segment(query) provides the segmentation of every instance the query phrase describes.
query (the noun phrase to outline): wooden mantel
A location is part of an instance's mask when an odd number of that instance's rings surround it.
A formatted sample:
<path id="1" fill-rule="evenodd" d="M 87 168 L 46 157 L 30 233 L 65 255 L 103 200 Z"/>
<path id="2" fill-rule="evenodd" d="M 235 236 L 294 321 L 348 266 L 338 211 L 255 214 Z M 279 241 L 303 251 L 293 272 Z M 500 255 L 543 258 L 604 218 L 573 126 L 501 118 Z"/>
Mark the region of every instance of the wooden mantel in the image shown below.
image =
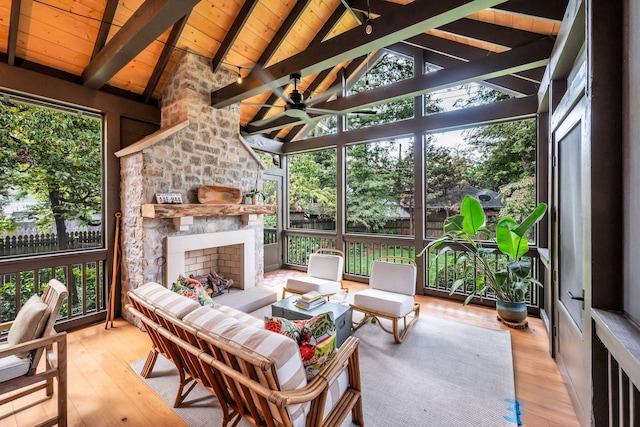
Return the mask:
<path id="1" fill-rule="evenodd" d="M 276 205 L 231 204 L 143 204 L 141 208 L 141 213 L 143 217 L 152 218 L 173 218 L 189 216 L 233 216 L 253 214 L 271 214 L 276 212 Z"/>

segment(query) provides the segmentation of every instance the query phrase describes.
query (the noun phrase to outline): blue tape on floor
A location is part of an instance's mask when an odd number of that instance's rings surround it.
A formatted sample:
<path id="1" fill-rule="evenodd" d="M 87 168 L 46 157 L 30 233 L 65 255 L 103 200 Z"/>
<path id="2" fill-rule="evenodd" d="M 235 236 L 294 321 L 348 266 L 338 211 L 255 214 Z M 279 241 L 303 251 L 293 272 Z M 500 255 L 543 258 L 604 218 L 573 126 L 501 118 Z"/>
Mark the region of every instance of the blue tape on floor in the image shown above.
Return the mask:
<path id="1" fill-rule="evenodd" d="M 513 422 L 520 426 L 524 425 L 520 418 L 521 416 L 526 415 L 520 410 L 524 405 L 516 400 L 507 398 L 503 400 L 514 405 L 507 408 L 507 411 L 513 412 L 514 416 L 502 416 L 506 421 Z"/>

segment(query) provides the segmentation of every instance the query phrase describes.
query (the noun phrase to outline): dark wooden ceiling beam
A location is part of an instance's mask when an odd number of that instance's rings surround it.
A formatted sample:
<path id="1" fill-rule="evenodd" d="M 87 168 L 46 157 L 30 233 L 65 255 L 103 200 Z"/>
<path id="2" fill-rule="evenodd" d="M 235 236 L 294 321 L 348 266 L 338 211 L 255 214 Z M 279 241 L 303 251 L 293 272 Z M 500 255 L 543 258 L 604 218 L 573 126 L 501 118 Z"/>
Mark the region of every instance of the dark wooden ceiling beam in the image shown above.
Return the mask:
<path id="1" fill-rule="evenodd" d="M 269 44 L 260 57 L 257 62 L 257 66 L 264 66 L 269 63 L 272 57 L 292 30 L 311 1 L 312 0 L 298 0 L 274 36 Z"/>
<path id="2" fill-rule="evenodd" d="M 528 16 L 532 18 L 539 18 L 561 22 L 569 0 L 538 0 L 534 1 L 528 0 L 509 0 L 509 1 L 493 6 L 492 9 L 509 13 L 515 13 Z M 402 7 L 402 5 L 383 0 L 369 0 L 372 14 L 377 15 L 394 12 L 397 7 Z M 367 7 L 367 0 L 354 0 L 351 5 L 352 9 L 366 13 Z"/>
<path id="3" fill-rule="evenodd" d="M 534 1 L 528 0 L 511 0 L 496 6 L 493 8 L 507 12 L 515 13 L 552 20 L 560 22 L 563 18 L 568 2 L 568 0 L 538 0 Z"/>
<path id="4" fill-rule="evenodd" d="M 218 71 L 220 67 L 223 63 L 224 59 L 230 51 L 233 45 L 250 16 L 258 2 L 258 0 L 246 0 L 233 23 L 227 32 L 225 37 L 215 54 L 212 60 L 212 69 L 214 73 Z M 235 64 L 239 66 L 243 64 Z"/>
<path id="5" fill-rule="evenodd" d="M 111 28 L 119 0 L 107 0 L 101 21 L 100 27 L 94 44 L 94 48 L 91 57 L 93 60 L 96 56 L 105 45 L 108 37 L 109 32 Z"/>
<path id="6" fill-rule="evenodd" d="M 84 85 L 90 88 L 98 89 L 108 82 L 111 78 L 132 60 L 160 35 L 193 9 L 200 0 L 146 0 L 123 26 L 110 40 L 91 61 L 82 74 Z"/>
<path id="7" fill-rule="evenodd" d="M 324 38 L 332 31 L 335 26 L 346 12 L 339 7 L 337 7 L 332 14 L 323 25 L 316 35 L 309 44 L 308 46 L 314 46 L 319 44 L 323 42 Z"/>
<path id="8" fill-rule="evenodd" d="M 364 108 L 369 108 L 379 104 L 436 91 L 442 89 L 475 81 L 488 79 L 502 76 L 530 68 L 536 68 L 547 64 L 554 43 L 549 39 L 544 39 L 537 42 L 499 54 L 493 55 L 453 67 L 418 76 L 378 88 L 372 89 L 362 93 L 315 105 L 316 108 L 344 112 L 349 112 Z M 248 124 L 246 128 L 247 133 L 263 133 L 275 129 L 288 127 L 301 121 L 287 117 L 272 122 L 259 127 Z"/>
<path id="9" fill-rule="evenodd" d="M 21 0 L 13 0 L 11 4 L 8 39 L 7 46 L 7 63 L 10 65 L 14 65 L 15 63 L 17 44 L 19 23 L 20 16 Z"/>
<path id="10" fill-rule="evenodd" d="M 284 144 L 283 152 L 287 154 L 341 145 L 368 141 L 376 139 L 385 139 L 425 132 L 436 133 L 508 121 L 535 117 L 537 108 L 537 95 L 510 99 L 494 103 L 419 117 L 408 120 L 389 123 L 345 132 L 307 139 L 293 143 Z"/>
<path id="11" fill-rule="evenodd" d="M 532 81 L 531 79 L 518 77 L 527 71 L 519 73 L 500 77 L 477 82 L 479 83 L 510 94 L 516 96 L 530 95 L 537 92 L 539 87 L 539 81 Z M 391 51 L 407 55 L 412 55 L 412 50 L 420 50 L 422 60 L 429 65 L 438 69 L 456 66 L 468 61 L 445 55 L 431 50 L 421 49 L 415 46 L 404 43 L 399 43 L 388 48 Z M 544 72 L 544 66 L 535 70 L 543 70 L 537 71 L 537 75 Z"/>
<path id="12" fill-rule="evenodd" d="M 376 20 L 376 30 L 373 35 L 367 35 L 358 27 L 325 41 L 319 45 L 307 49 L 286 60 L 266 68 L 275 79 L 267 84 L 251 74 L 244 82 L 242 86 L 230 85 L 212 92 L 212 105 L 217 108 L 228 106 L 284 84 L 292 73 L 299 72 L 304 76 L 315 73 L 421 33 L 429 29 L 436 28 L 480 10 L 499 4 L 505 0 L 451 0 L 445 4 L 438 2 L 414 2 L 402 7 L 397 13 L 382 16 Z"/>
<path id="13" fill-rule="evenodd" d="M 183 31 L 190 14 L 190 12 L 173 25 L 171 32 L 164 45 L 161 53 L 143 93 L 144 102 L 149 102 L 169 61 L 177 43 Z"/>
<path id="14" fill-rule="evenodd" d="M 437 37 L 432 35 L 425 34 L 421 34 L 408 39 L 403 42 L 410 45 L 419 47 L 426 50 L 434 52 L 437 54 L 450 57 L 458 60 L 467 61 L 481 58 L 495 53 L 487 51 L 483 49 L 463 44 L 450 40 Z M 538 84 L 545 70 L 535 69 L 521 72 L 515 76 L 519 78 L 532 80 Z M 539 36 L 540 39 L 546 36 Z"/>
<path id="15" fill-rule="evenodd" d="M 465 18 L 441 26 L 437 29 L 446 32 L 480 41 L 511 48 L 521 46 L 532 42 L 540 38 L 540 34 L 498 25 L 492 24 Z"/>

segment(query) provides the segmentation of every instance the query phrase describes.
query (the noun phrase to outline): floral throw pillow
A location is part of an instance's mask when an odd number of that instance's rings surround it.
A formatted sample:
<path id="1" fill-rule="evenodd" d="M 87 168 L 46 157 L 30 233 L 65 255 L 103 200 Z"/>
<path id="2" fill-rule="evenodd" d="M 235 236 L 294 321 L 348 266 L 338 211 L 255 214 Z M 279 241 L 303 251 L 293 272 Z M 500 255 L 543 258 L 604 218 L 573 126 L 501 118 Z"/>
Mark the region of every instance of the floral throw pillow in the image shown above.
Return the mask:
<path id="1" fill-rule="evenodd" d="M 199 302 L 200 306 L 207 306 L 212 308 L 216 307 L 212 299 L 208 294 L 200 282 L 194 279 L 188 278 L 182 275 L 179 275 L 177 282 L 172 284 L 172 291 Z"/>
<path id="2" fill-rule="evenodd" d="M 300 345 L 303 325 L 304 325 L 304 321 L 294 321 L 279 317 L 273 317 L 265 316 L 264 324 L 264 328 L 273 332 L 275 332 L 288 337 L 296 341 L 297 344 Z"/>
<path id="3" fill-rule="evenodd" d="M 334 317 L 332 311 L 327 313 L 323 313 L 307 320 L 297 320 L 293 321 L 277 317 L 265 317 L 265 329 L 282 334 L 296 340 L 299 346 L 300 353 L 306 373 L 308 382 L 317 375 L 323 366 L 333 358 L 336 352 L 336 333 Z"/>

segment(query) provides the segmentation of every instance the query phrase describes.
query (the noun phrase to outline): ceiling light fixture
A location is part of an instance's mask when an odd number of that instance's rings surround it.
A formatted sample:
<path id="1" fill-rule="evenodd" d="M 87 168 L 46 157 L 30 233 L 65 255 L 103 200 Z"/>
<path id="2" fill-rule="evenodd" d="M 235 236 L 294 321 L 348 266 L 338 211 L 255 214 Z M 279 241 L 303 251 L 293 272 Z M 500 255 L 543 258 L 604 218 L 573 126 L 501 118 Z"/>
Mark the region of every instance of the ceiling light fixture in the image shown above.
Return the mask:
<path id="1" fill-rule="evenodd" d="M 242 84 L 243 81 L 241 73 L 241 68 L 242 67 L 238 66 L 238 70 L 237 81 L 238 84 Z"/>
<path id="2" fill-rule="evenodd" d="M 365 33 L 368 35 L 372 34 L 373 30 L 372 22 L 370 18 L 371 13 L 370 8 L 370 4 L 369 0 L 367 0 L 367 16 L 365 29 Z"/>

